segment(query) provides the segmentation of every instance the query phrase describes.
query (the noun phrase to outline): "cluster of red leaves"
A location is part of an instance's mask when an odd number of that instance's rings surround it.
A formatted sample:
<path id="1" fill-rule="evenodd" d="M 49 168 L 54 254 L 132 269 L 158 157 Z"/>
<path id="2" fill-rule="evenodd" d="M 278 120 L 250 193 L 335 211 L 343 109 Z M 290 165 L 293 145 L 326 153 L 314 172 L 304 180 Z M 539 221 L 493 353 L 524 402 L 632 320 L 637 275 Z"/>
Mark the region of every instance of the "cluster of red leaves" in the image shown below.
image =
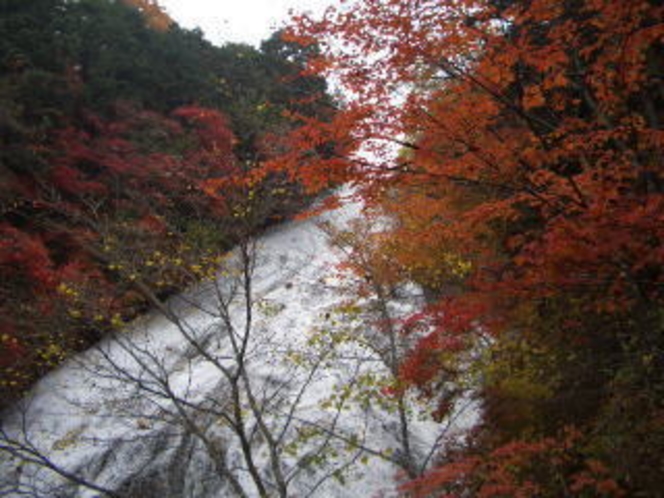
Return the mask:
<path id="1" fill-rule="evenodd" d="M 153 112 L 143 111 L 136 113 L 127 108 L 123 111 L 130 114 L 121 120 L 107 123 L 95 119 L 93 129 L 70 128 L 57 132 L 53 146 L 54 157 L 50 174 L 52 184 L 59 190 L 78 198 L 83 195 L 112 198 L 117 197 L 117 183 L 121 182 L 123 196 L 136 205 L 144 204 L 146 217 L 151 210 L 160 211 L 177 202 L 197 204 L 209 201 L 201 190 L 211 178 L 227 177 L 236 172 L 232 149 L 234 138 L 226 119 L 217 111 L 193 107 L 175 109 L 172 118 L 165 118 Z M 157 150 L 141 150 L 141 134 L 153 134 L 144 139 L 160 142 L 151 146 Z M 181 150 L 163 151 L 170 146 L 169 141 L 181 141 Z"/>
<path id="2" fill-rule="evenodd" d="M 263 139 L 271 145 L 263 151 L 268 153 L 269 158 L 256 173 L 262 177 L 274 173 L 285 174 L 290 181 L 300 183 L 307 193 L 313 194 L 348 181 L 353 177 L 352 172 L 354 165 L 349 158 L 359 144 L 354 129 L 365 109 L 354 109 L 350 106 L 341 113 L 337 112 L 325 120 L 294 112 L 286 113 L 293 125 L 286 135 L 279 136 L 275 134 Z"/>
<path id="3" fill-rule="evenodd" d="M 24 273 L 29 281 L 38 289 L 49 289 L 53 287 L 54 281 L 53 270 L 54 266 L 43 240 L 38 236 L 31 236 L 4 222 L 0 227 L 0 265 L 16 272 Z"/>
<path id="4" fill-rule="evenodd" d="M 140 300 L 115 271 L 111 251 L 170 250 L 175 238 L 166 235 L 178 230 L 177 225 L 184 217 L 194 215 L 201 219 L 218 219 L 227 209 L 219 192 L 212 196 L 206 194 L 206 184 L 212 180 L 238 174 L 233 153 L 234 138 L 226 119 L 217 111 L 193 107 L 179 108 L 169 117 L 119 104 L 113 121 L 87 115 L 79 125 L 53 131 L 52 137 L 33 149 L 46 167 L 13 178 L 16 188 L 9 189 L 2 195 L 11 195 L 12 199 L 3 199 L 3 220 L 0 224 L 0 275 L 3 279 L 0 330 L 0 362 L 3 366 L 1 391 L 7 396 L 25 386 L 45 369 L 39 363 L 47 360 L 50 368 L 56 360 L 47 347 L 53 343 L 58 353 L 72 347 L 82 347 L 100 334 L 86 329 L 102 328 L 113 314 L 129 315 Z"/>
<path id="5" fill-rule="evenodd" d="M 416 386 L 424 393 L 434 397 L 437 388 L 444 382 L 448 382 L 458 374 L 454 365 L 458 356 L 474 347 L 473 337 L 481 322 L 481 317 L 487 312 L 484 303 L 467 300 L 457 303 L 457 299 L 447 298 L 407 318 L 402 325 L 402 330 L 410 334 L 417 333 L 421 335 L 410 352 L 404 358 L 399 372 L 400 377 L 407 385 Z"/>
<path id="6" fill-rule="evenodd" d="M 576 446 L 580 437 L 578 431 L 568 428 L 557 438 L 546 438 L 532 442 L 514 441 L 499 447 L 488 454 L 466 456 L 437 468 L 422 477 L 403 486 L 402 490 L 418 496 L 437 496 L 450 498 L 466 495 L 469 491 L 474 496 L 480 498 L 550 496 L 596 496 L 615 497 L 624 496 L 624 492 L 610 476 L 608 469 L 599 462 L 592 460 L 580 461 Z"/>

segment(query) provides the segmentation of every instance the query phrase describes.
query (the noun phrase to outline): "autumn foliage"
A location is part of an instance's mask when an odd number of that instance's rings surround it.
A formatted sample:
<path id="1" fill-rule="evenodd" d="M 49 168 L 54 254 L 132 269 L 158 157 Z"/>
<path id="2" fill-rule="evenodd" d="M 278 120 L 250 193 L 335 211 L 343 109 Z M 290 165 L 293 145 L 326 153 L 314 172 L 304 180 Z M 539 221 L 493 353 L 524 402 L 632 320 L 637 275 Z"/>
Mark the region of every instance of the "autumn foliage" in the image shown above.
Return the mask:
<path id="1" fill-rule="evenodd" d="M 428 300 L 426 308 L 400 322 L 398 330 L 412 345 L 395 369 L 398 389 L 412 389 L 438 403 L 437 421 L 451 415 L 458 400 L 473 395 L 481 409 L 481 421 L 465 438 L 436 456 L 436 465 L 399 489 L 413 496 L 659 496 L 664 486 L 664 292 L 664 187 L 661 168 L 664 149 L 664 7 L 654 0 L 527 0 L 360 0 L 329 8 L 321 20 L 299 15 L 283 38 L 266 42 L 262 56 L 243 45 L 219 52 L 176 27 L 155 1 L 102 2 L 45 0 L 49 17 L 21 2 L 11 4 L 19 30 L 7 30 L 0 81 L 2 157 L 0 193 L 0 265 L 1 277 L 0 362 L 4 394 L 13 394 L 77 349 L 146 308 L 141 284 L 164 296 L 190 281 L 212 276 L 219 247 L 229 247 L 241 226 L 256 230 L 282 214 L 291 197 L 305 198 L 342 182 L 352 183 L 380 230 L 370 233 L 371 267 L 390 284 L 416 282 Z M 150 41 L 126 46 L 143 55 L 131 61 L 88 54 L 102 27 L 120 42 Z M 330 76 L 340 90 L 337 102 L 325 96 L 322 76 Z M 368 266 L 351 260 L 347 267 L 361 275 Z M 62 32 L 81 33 L 76 44 L 61 36 Z"/>
<path id="2" fill-rule="evenodd" d="M 349 104 L 338 118 L 349 140 L 363 141 L 363 151 L 339 163 L 344 177 L 355 179 L 370 210 L 394 220 L 385 231 L 383 252 L 426 290 L 433 305 L 422 323 L 438 323 L 403 364 L 403 377 L 434 397 L 441 381 L 451 375 L 443 358 L 451 351 L 472 343 L 482 358 L 475 363 L 476 395 L 483 404 L 483 422 L 468 443 L 467 456 L 440 454 L 440 468 L 423 477 L 411 490 L 422 495 L 463 496 L 472 488 L 481 496 L 610 496 L 622 488 L 654 497 L 661 488 L 664 434 L 661 429 L 664 360 L 662 336 L 664 203 L 662 180 L 664 11 L 659 2 L 586 0 L 578 2 L 423 1 L 366 0 L 329 9 L 322 21 L 300 16 L 288 36 L 305 44 L 316 41 L 326 48 L 310 69 L 333 75 L 344 86 Z M 569 425 L 577 427 L 571 466 L 560 470 L 561 489 L 534 469 L 530 456 L 505 463 L 504 455 L 536 453 L 551 465 L 550 441 Z M 578 482 L 584 466 L 603 469 L 609 480 L 587 490 Z M 494 473 L 504 467 L 523 476 L 493 484 Z M 311 137 L 316 139 L 326 130 L 325 123 Z"/>
<path id="3" fill-rule="evenodd" d="M 129 275 L 139 276 L 139 260 L 130 263 L 129 258 L 155 251 L 173 255 L 187 229 L 184 219 L 207 220 L 211 223 L 223 216 L 227 207 L 220 200 L 204 194 L 205 183 L 212 178 L 235 174 L 232 147 L 233 136 L 220 112 L 191 107 L 176 109 L 172 118 L 119 105 L 115 121 L 106 121 L 90 114 L 82 127 L 69 127 L 54 131 L 37 152 L 39 158 L 50 166 L 47 173 L 39 172 L 14 178 L 16 201 L 4 211 L 4 221 L 0 228 L 0 264 L 3 270 L 4 287 L 2 335 L 3 345 L 2 365 L 8 369 L 5 382 L 10 389 L 29 383 L 33 375 L 23 371 L 27 364 L 41 372 L 57 364 L 70 349 L 86 343 L 85 336 L 98 337 L 101 331 L 113 322 L 132 315 L 134 306 L 144 306 L 144 300 L 121 282 Z M 160 278 L 143 270 L 140 276 L 165 291 L 180 286 L 182 277 Z M 148 147 L 141 143 L 146 133 L 154 134 L 175 149 L 167 152 L 152 138 Z M 52 327 L 65 331 L 60 334 L 53 331 Z M 168 271 L 162 263 L 160 273 Z"/>
<path id="4" fill-rule="evenodd" d="M 0 46 L 0 392 L 0 406 L 4 406 L 75 351 L 85 348 L 149 308 L 151 300 L 164 298 L 198 280 L 214 277 L 222 255 L 239 240 L 290 214 L 308 201 L 301 188 L 276 171 L 260 171 L 259 165 L 277 153 L 264 145 L 269 135 L 302 125 L 285 117 L 290 111 L 305 118 L 316 112 L 318 99 L 325 99 L 323 80 L 298 76 L 306 55 L 274 38 L 260 50 L 240 44 L 217 48 L 202 39 L 202 33 L 180 29 L 154 0 L 83 1 L 44 0 L 39 2 L 5 1 L 0 22 L 4 36 Z M 309 103 L 305 106 L 289 102 L 291 90 Z"/>
<path id="5" fill-rule="evenodd" d="M 121 0 L 126 4 L 138 10 L 145 19 L 148 26 L 157 31 L 163 32 L 168 30 L 175 23 L 159 4 L 156 0 Z"/>
<path id="6" fill-rule="evenodd" d="M 579 467 L 575 454 L 575 444 L 579 434 L 571 430 L 564 430 L 558 438 L 546 438 L 534 442 L 514 441 L 495 449 L 487 455 L 467 457 L 434 470 L 422 478 L 408 483 L 402 487 L 403 491 L 425 496 L 439 494 L 441 489 L 446 489 L 442 496 L 462 496 L 468 493 L 481 498 L 509 496 L 514 497 L 553 496 L 624 496 L 624 493 L 611 477 L 607 468 L 597 460 L 591 460 Z"/>

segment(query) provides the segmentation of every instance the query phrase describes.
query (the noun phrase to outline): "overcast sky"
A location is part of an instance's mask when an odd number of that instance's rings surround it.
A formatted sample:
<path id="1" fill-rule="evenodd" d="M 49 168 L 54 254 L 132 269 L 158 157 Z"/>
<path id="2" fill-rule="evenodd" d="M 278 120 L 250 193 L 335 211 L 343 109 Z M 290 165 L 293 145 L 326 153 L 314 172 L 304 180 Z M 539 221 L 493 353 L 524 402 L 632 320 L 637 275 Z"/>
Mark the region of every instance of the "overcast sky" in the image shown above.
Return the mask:
<path id="1" fill-rule="evenodd" d="M 303 11 L 322 12 L 326 6 L 332 4 L 336 0 L 160 0 L 159 4 L 163 6 L 175 21 L 183 27 L 191 29 L 199 27 L 203 30 L 207 39 L 218 45 L 228 41 L 249 43 L 257 46 L 261 40 L 265 39 L 288 19 L 289 10 Z"/>

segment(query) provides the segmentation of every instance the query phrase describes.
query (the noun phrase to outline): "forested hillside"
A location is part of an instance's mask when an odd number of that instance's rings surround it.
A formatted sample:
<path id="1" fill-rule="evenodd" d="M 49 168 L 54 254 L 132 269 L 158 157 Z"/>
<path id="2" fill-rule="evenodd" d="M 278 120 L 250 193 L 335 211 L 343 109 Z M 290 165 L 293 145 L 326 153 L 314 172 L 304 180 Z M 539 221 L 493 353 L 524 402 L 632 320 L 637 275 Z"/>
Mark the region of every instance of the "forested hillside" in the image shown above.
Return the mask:
<path id="1" fill-rule="evenodd" d="M 83 348 L 148 307 L 145 290 L 152 289 L 161 298 L 215 270 L 219 255 L 232 246 L 241 231 L 254 231 L 289 214 L 305 201 L 298 186 L 280 174 L 265 174 L 248 181 L 259 165 L 279 151 L 277 138 L 298 125 L 295 113 L 327 119 L 331 108 L 323 79 L 300 76 L 300 71 L 312 50 L 283 42 L 277 34 L 259 49 L 237 44 L 218 48 L 205 41 L 200 32 L 181 29 L 154 2 L 98 0 L 69 1 L 63 0 L 2 0 L 0 24 L 0 261 L 0 405 L 7 402 L 39 376 L 60 363 L 71 351 Z"/>

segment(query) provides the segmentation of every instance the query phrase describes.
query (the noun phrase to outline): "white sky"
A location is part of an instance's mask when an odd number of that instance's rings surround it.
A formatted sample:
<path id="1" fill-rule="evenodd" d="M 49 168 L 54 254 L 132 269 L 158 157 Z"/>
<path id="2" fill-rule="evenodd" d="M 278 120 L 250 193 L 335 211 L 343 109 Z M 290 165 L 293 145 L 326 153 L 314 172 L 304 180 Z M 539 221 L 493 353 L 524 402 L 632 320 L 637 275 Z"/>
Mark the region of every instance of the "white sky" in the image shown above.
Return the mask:
<path id="1" fill-rule="evenodd" d="M 335 0 L 160 0 L 159 3 L 180 26 L 190 29 L 200 27 L 209 41 L 218 45 L 228 41 L 249 43 L 258 46 L 261 40 L 268 38 L 270 34 L 286 22 L 289 16 L 289 10 L 301 11 L 322 12 L 326 6 L 335 3 Z"/>

